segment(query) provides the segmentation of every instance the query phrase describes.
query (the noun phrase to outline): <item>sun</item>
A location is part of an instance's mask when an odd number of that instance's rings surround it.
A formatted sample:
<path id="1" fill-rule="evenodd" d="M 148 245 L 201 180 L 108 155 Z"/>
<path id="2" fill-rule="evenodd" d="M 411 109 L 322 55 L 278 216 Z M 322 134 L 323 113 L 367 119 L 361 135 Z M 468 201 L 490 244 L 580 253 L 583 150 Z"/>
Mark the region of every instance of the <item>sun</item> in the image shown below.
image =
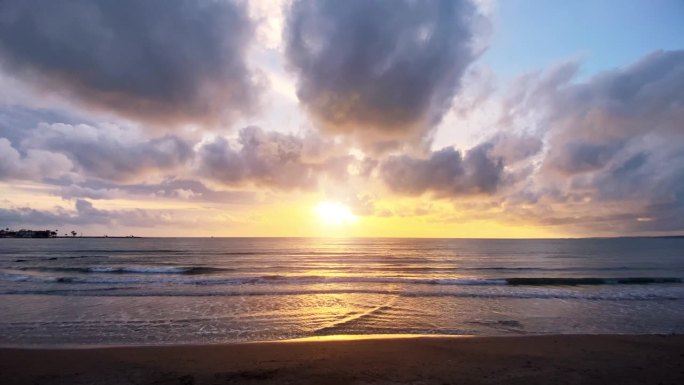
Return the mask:
<path id="1" fill-rule="evenodd" d="M 325 201 L 318 204 L 315 210 L 321 220 L 328 224 L 340 225 L 345 224 L 352 224 L 357 221 L 357 217 L 353 215 L 348 207 L 340 203 L 336 202 Z"/>

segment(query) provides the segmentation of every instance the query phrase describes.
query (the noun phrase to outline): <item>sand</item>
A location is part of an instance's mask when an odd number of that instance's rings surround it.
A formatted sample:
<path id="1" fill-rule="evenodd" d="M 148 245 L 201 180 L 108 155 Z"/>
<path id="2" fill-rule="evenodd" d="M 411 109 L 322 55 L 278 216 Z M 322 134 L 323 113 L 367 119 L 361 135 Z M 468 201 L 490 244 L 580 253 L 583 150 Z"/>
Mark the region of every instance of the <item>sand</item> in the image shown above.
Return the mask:
<path id="1" fill-rule="evenodd" d="M 76 349 L 0 349 L 0 384 L 291 384 L 555 384 L 684 384 L 684 336 L 540 336 L 534 337 L 416 338 L 396 338 L 255 343 L 227 345 L 146 347 L 119 347 Z"/>

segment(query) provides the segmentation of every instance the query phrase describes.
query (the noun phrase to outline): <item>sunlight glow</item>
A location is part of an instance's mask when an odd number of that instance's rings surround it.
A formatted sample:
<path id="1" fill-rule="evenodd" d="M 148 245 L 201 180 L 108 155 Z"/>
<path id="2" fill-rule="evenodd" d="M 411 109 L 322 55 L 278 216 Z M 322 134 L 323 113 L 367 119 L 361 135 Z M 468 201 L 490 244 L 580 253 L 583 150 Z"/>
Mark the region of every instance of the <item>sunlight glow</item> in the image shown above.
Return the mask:
<path id="1" fill-rule="evenodd" d="M 336 202 L 325 201 L 318 204 L 316 208 L 316 212 L 322 221 L 328 224 L 333 224 L 337 225 L 346 224 L 352 224 L 357 221 L 357 217 L 353 215 L 348 207 L 340 203 Z"/>

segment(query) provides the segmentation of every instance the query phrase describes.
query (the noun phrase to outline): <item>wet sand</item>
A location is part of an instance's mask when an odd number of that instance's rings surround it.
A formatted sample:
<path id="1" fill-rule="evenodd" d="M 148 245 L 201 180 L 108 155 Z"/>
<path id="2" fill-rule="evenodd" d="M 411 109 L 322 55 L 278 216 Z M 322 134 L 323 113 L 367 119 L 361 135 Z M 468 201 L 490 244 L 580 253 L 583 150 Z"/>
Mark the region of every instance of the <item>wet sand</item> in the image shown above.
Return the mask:
<path id="1" fill-rule="evenodd" d="M 69 349 L 0 349 L 0 384 L 295 384 L 555 384 L 684 384 L 684 336 L 568 336 L 439 338 L 390 338 L 347 340 L 313 340 L 201 346 L 120 347 Z"/>

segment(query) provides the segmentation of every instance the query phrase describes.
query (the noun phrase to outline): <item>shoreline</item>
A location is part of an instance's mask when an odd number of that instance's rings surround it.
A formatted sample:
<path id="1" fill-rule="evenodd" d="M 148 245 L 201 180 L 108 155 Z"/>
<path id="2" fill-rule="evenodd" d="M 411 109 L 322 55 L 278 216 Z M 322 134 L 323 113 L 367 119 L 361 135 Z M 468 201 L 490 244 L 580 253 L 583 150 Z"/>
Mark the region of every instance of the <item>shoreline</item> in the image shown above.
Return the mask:
<path id="1" fill-rule="evenodd" d="M 302 339 L 209 345 L 152 345 L 67 348 L 0 348 L 0 384 L 71 384 L 92 383 L 123 384 L 209 384 L 242 383 L 283 384 L 289 383 L 334 384 L 363 384 L 367 383 L 418 384 L 482 383 L 493 384 L 565 383 L 570 384 L 669 384 L 684 383 L 684 335 L 548 335 L 485 337 L 473 336 L 411 335 L 407 336 L 376 335 L 372 336 L 325 336 L 318 340 Z"/>
<path id="2" fill-rule="evenodd" d="M 422 334 L 403 333 L 399 334 L 336 334 L 298 337 L 281 339 L 227 342 L 207 343 L 176 343 L 172 344 L 156 343 L 145 344 L 141 343 L 131 344 L 53 344 L 28 344 L 6 345 L 0 344 L 0 353 L 4 350 L 58 350 L 63 351 L 82 350 L 117 349 L 160 348 L 188 348 L 234 346 L 268 344 L 291 344 L 315 342 L 347 342 L 360 341 L 430 339 L 454 340 L 459 339 L 520 339 L 580 337 L 584 338 L 595 337 L 635 337 L 639 338 L 646 337 L 679 337 L 684 338 L 684 334 L 676 333 L 661 333 L 639 334 L 622 333 L 602 334 L 548 334 L 502 335 L 452 334 Z"/>
<path id="3" fill-rule="evenodd" d="M 464 338 L 505 338 L 509 337 L 518 338 L 524 336 L 508 336 L 504 335 L 496 336 L 473 335 L 459 334 L 414 334 L 406 333 L 404 334 L 340 334 L 313 336 L 300 337 L 281 339 L 228 342 L 209 343 L 205 344 L 193 343 L 161 344 L 70 344 L 62 344 L 46 345 L 41 344 L 11 345 L 13 344 L 4 345 L 0 344 L 0 351 L 5 350 L 82 350 L 140 348 L 167 348 L 171 347 L 178 348 L 188 347 L 192 348 L 199 347 L 208 347 L 262 344 L 297 343 L 302 342 L 324 342 L 347 341 L 372 340 L 414 339 L 429 338 L 457 339 Z M 647 336 L 674 335 L 672 334 L 643 334 Z M 554 336 L 557 334 L 550 334 L 546 335 L 530 335 L 527 337 L 542 336 Z M 563 336 L 563 334 L 558 334 L 558 336 Z"/>

